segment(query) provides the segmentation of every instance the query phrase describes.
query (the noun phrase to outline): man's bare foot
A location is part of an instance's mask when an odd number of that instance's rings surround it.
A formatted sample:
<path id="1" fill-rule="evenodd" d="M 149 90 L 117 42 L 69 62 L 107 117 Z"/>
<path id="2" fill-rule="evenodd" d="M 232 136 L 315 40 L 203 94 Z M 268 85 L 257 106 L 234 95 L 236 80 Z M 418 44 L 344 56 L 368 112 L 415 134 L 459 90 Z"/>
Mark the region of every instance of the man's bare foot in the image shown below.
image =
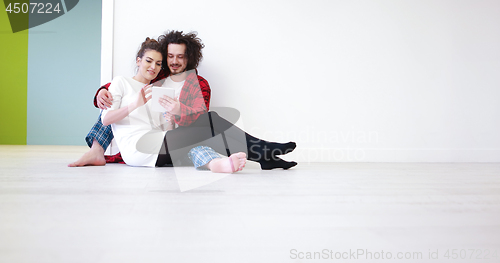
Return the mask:
<path id="1" fill-rule="evenodd" d="M 235 172 L 240 171 L 245 167 L 246 161 L 246 154 L 243 152 L 233 153 L 230 157 L 218 158 L 213 160 L 208 163 L 207 166 L 212 172 L 219 173 L 231 173 Z"/>
<path id="2" fill-rule="evenodd" d="M 104 157 L 104 151 L 100 144 L 96 141 L 94 140 L 93 144 L 90 150 L 87 152 L 79 159 L 75 162 L 68 164 L 68 167 L 95 166 L 102 166 L 106 164 L 106 161 Z"/>

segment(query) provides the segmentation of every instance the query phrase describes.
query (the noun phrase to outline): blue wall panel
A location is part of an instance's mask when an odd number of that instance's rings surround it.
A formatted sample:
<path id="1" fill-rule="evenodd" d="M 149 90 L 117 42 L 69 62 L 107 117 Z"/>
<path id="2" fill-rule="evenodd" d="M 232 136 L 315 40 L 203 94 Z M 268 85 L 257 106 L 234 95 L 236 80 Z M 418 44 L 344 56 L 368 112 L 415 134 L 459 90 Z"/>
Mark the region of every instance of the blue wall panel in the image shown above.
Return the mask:
<path id="1" fill-rule="evenodd" d="M 102 11 L 101 1 L 87 0 L 82 0 L 68 13 L 58 18 L 29 30 L 28 67 L 28 97 L 27 120 L 27 144 L 50 145 L 85 145 L 84 137 L 98 116 L 99 111 L 92 106 L 93 95 L 100 84 L 101 9 Z"/>

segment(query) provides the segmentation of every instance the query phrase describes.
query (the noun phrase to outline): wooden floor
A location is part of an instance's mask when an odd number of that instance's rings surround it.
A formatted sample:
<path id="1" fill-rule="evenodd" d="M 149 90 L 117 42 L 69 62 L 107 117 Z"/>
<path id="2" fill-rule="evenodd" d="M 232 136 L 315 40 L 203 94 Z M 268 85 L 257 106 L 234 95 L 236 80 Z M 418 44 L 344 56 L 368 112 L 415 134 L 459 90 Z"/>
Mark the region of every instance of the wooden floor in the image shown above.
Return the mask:
<path id="1" fill-rule="evenodd" d="M 67 168 L 67 164 L 75 160 L 86 151 L 86 147 L 64 146 L 0 146 L 0 263 L 24 262 L 45 263 L 204 262 L 273 262 L 500 262 L 500 163 L 301 163 L 292 170 L 261 171 L 253 162 L 242 172 L 226 176 L 196 171 L 192 168 L 140 168 L 117 164 L 100 167 Z M 190 175 L 208 177 L 210 181 L 192 185 Z"/>

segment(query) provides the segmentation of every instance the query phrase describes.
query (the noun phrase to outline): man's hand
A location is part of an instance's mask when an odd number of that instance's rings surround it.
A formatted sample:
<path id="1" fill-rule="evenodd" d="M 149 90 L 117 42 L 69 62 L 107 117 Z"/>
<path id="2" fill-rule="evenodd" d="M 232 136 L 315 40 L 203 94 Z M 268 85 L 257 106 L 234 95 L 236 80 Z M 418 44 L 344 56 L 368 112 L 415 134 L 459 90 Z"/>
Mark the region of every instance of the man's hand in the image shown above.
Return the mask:
<path id="1" fill-rule="evenodd" d="M 172 123 L 174 123 L 175 119 L 175 115 L 172 114 L 168 112 L 164 112 L 163 115 L 167 122 Z"/>
<path id="2" fill-rule="evenodd" d="M 166 111 L 172 114 L 176 115 L 180 115 L 180 103 L 179 101 L 168 96 L 164 95 L 165 96 L 160 97 L 159 102 L 162 107 L 166 109 Z"/>
<path id="3" fill-rule="evenodd" d="M 107 109 L 111 107 L 113 98 L 112 97 L 111 93 L 107 90 L 103 88 L 103 89 L 100 90 L 97 96 L 97 105 L 99 109 L 103 109 L 103 110 Z"/>
<path id="4" fill-rule="evenodd" d="M 171 130 L 175 128 L 175 116 L 172 114 L 168 112 L 164 112 L 163 115 L 163 116 L 167 122 L 165 126 L 163 126 L 164 130 Z"/>

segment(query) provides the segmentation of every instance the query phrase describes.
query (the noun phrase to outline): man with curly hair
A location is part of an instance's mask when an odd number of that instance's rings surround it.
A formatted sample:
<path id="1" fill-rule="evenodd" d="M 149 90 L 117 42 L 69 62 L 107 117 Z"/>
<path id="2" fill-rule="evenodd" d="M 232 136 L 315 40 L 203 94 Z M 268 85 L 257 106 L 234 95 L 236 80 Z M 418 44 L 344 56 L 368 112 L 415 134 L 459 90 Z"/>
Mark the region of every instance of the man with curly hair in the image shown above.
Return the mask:
<path id="1" fill-rule="evenodd" d="M 169 131 L 165 137 L 165 143 L 161 150 L 165 153 L 159 156 L 157 166 L 171 165 L 172 161 L 168 150 L 174 150 L 182 148 L 187 145 L 194 145 L 198 142 L 207 140 L 221 133 L 225 139 L 224 132 L 235 127 L 213 111 L 209 113 L 210 96 L 211 92 L 208 82 L 202 77 L 198 75 L 196 69 L 203 57 L 202 52 L 204 45 L 197 36 L 196 32 L 184 33 L 180 31 L 170 31 L 158 38 L 163 50 L 162 70 L 152 82 L 180 83 L 178 98 L 163 97 L 158 101 L 168 112 L 165 117 L 172 120 L 180 129 L 174 132 Z M 232 143 L 238 145 L 237 151 L 249 152 L 248 159 L 259 162 L 262 169 L 269 169 L 280 168 L 287 169 L 295 166 L 297 162 L 287 162 L 276 156 L 293 151 L 296 143 L 273 143 L 258 139 L 241 130 L 237 129 L 244 139 Z M 72 167 L 90 165 L 104 165 L 108 162 L 123 162 L 120 154 L 112 156 L 103 156 L 113 137 L 110 126 L 103 126 L 100 116 L 85 139 L 91 149 L 74 163 L 68 165 Z M 109 83 L 99 88 L 94 98 L 94 106 L 104 110 L 110 107 L 113 99 L 107 88 L 111 85 Z M 224 146 L 218 147 L 218 152 L 226 152 L 229 157 L 230 151 L 226 141 Z M 204 133 L 195 128 L 210 128 L 211 134 Z M 170 137 L 167 148 L 167 137 Z"/>

